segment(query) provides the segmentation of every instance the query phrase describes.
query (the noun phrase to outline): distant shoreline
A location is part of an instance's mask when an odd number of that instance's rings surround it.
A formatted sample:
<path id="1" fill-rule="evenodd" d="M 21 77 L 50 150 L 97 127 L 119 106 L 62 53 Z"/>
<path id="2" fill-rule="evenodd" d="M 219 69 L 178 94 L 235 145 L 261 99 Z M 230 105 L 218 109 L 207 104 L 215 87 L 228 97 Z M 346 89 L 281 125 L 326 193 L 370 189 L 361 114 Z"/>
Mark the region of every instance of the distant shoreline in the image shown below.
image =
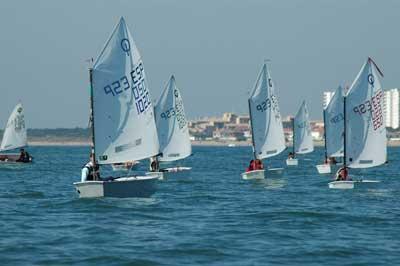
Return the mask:
<path id="1" fill-rule="evenodd" d="M 192 141 L 192 146 L 210 146 L 223 147 L 229 145 L 235 147 L 240 147 L 251 146 L 251 142 L 243 141 L 224 141 L 209 140 L 205 141 Z M 90 141 L 29 141 L 28 144 L 30 146 L 90 146 Z M 388 141 L 388 147 L 396 147 L 400 146 L 400 139 L 395 141 Z M 314 145 L 317 147 L 323 147 L 325 142 L 321 141 L 314 141 Z M 291 143 L 287 143 L 287 146 L 291 146 Z"/>
<path id="2" fill-rule="evenodd" d="M 90 144 L 90 142 L 86 141 L 28 141 L 28 145 L 31 146 L 89 146 Z"/>

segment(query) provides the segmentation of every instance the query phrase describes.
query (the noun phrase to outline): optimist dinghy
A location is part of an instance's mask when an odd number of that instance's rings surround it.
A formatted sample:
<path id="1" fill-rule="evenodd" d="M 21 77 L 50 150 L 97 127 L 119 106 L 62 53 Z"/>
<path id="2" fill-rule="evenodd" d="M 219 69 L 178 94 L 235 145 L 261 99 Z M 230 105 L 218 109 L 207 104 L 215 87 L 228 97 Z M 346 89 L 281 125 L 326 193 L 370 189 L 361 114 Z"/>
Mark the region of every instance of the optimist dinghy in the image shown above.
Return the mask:
<path id="1" fill-rule="evenodd" d="M 260 160 L 278 155 L 286 149 L 284 135 L 280 112 L 279 110 L 278 99 L 276 95 L 273 81 L 265 63 L 264 63 L 253 90 L 250 95 L 248 102 L 252 136 L 252 144 L 254 159 L 256 160 Z M 253 179 L 265 179 L 265 169 L 248 169 L 251 170 L 241 174 L 242 178 L 246 180 Z M 282 173 L 284 168 L 271 168 L 270 171 L 275 174 Z"/>
<path id="2" fill-rule="evenodd" d="M 25 121 L 24 110 L 22 104 L 18 103 L 13 110 L 9 118 L 5 129 L 0 147 L 0 165 L 21 165 L 25 163 L 31 163 L 33 158 L 26 153 L 26 158 L 20 160 L 20 153 L 3 153 L 5 152 L 19 149 L 27 146 L 27 130 L 25 125 Z"/>
<path id="3" fill-rule="evenodd" d="M 358 180 L 352 181 L 354 180 L 350 180 L 346 181 L 333 181 L 329 183 L 329 188 L 332 189 L 353 189 L 356 187 L 361 187 L 361 185 L 372 184 L 378 183 L 381 181 L 373 180 Z"/>
<path id="4" fill-rule="evenodd" d="M 344 96 L 343 89 L 340 85 L 335 92 L 332 98 L 326 107 L 323 112 L 324 128 L 324 135 L 325 143 L 324 147 L 325 151 L 325 162 L 328 162 L 320 165 L 316 165 L 318 173 L 323 174 L 329 174 L 332 172 L 332 168 L 336 168 L 329 161 L 329 158 L 336 157 L 343 157 L 343 141 L 344 133 L 343 135 L 344 128 L 343 117 L 344 119 L 343 110 L 343 98 Z"/>
<path id="5" fill-rule="evenodd" d="M 355 168 L 368 168 L 378 166 L 385 163 L 387 154 L 386 137 L 386 129 L 384 124 L 383 111 L 383 106 L 384 94 L 380 83 L 379 76 L 384 76 L 372 59 L 368 58 L 366 63 L 362 67 L 344 99 L 344 167 Z M 371 180 L 365 180 L 353 181 L 334 181 L 329 183 L 329 188 L 350 189 L 354 188 L 354 184 L 363 183 L 376 183 L 379 181 Z"/>
<path id="6" fill-rule="evenodd" d="M 160 154 L 154 159 L 158 169 L 159 162 L 163 162 L 168 163 L 182 160 L 190 156 L 192 151 L 188 127 L 183 104 L 183 100 L 180 91 L 176 85 L 175 77 L 172 75 L 160 97 L 157 102 L 154 110 L 157 130 L 160 147 Z M 160 179 L 166 179 L 173 176 L 176 177 L 186 177 L 190 176 L 191 167 L 186 167 L 181 166 L 177 167 L 160 168 L 159 170 Z"/>
<path id="7" fill-rule="evenodd" d="M 91 115 L 92 143 L 91 160 L 95 170 L 97 165 L 103 165 L 136 161 L 158 155 L 159 146 L 151 98 L 146 79 L 143 63 L 139 52 L 123 18 L 122 17 L 112 33 L 103 50 L 90 71 L 91 97 L 90 96 Z M 83 181 L 74 183 L 80 198 L 101 197 L 149 197 L 156 191 L 156 182 L 159 177 L 157 174 L 142 176 L 109 177 L 102 180 L 99 175 L 94 174 L 94 181 Z"/>
<path id="8" fill-rule="evenodd" d="M 288 158 L 285 163 L 289 166 L 298 166 L 298 160 L 299 159 L 295 158 L 296 154 L 304 154 L 313 152 L 314 146 L 312 137 L 311 132 L 311 127 L 309 121 L 309 115 L 307 106 L 305 101 L 303 101 L 301 106 L 292 122 L 293 134 L 293 149 L 292 153 L 294 158 Z"/>

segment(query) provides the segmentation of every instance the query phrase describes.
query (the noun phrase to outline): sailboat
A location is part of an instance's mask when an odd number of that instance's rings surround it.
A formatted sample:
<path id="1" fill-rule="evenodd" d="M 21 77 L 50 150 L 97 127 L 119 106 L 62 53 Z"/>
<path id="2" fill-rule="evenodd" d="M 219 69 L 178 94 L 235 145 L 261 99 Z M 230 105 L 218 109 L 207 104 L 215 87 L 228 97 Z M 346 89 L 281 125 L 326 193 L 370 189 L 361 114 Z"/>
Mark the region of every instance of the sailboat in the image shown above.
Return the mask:
<path id="1" fill-rule="evenodd" d="M 298 112 L 293 120 L 293 158 L 287 158 L 286 162 L 288 166 L 294 166 L 298 165 L 298 160 L 299 159 L 295 158 L 296 154 L 304 154 L 308 153 L 313 152 L 314 146 L 311 132 L 311 128 L 309 120 L 309 115 L 307 106 L 305 101 L 303 101 Z"/>
<path id="2" fill-rule="evenodd" d="M 183 100 L 180 91 L 176 85 L 175 77 L 172 75 L 155 106 L 155 116 L 156 124 L 160 146 L 160 152 L 157 161 L 162 162 L 173 162 L 184 159 L 190 156 L 192 152 L 188 126 L 184 110 Z M 187 176 L 190 173 L 191 167 L 176 166 L 158 169 L 162 179 L 172 175 L 182 174 Z"/>
<path id="3" fill-rule="evenodd" d="M 5 163 L 9 164 L 22 163 L 32 162 L 32 158 L 28 154 L 24 161 L 20 159 L 20 153 L 5 153 L 3 152 L 15 150 L 27 146 L 27 130 L 25 124 L 24 110 L 22 104 L 18 103 L 13 110 L 7 122 L 0 147 L 0 165 Z"/>
<path id="4" fill-rule="evenodd" d="M 159 146 L 152 104 L 142 60 L 139 52 L 124 19 L 121 18 L 94 64 L 89 71 L 91 90 L 90 96 L 92 141 L 91 154 L 91 160 L 94 170 L 98 166 L 144 159 L 158 154 Z M 95 172 L 93 181 L 83 181 L 74 183 L 80 197 L 149 197 L 155 192 L 158 175 L 142 176 L 135 175 L 122 177 L 111 177 L 102 179 L 99 170 L 99 175 Z"/>
<path id="5" fill-rule="evenodd" d="M 279 154 L 286 149 L 285 140 L 279 107 L 278 103 L 278 99 L 275 93 L 275 89 L 273 81 L 265 63 L 264 63 L 253 90 L 250 95 L 248 101 L 252 138 L 253 158 L 260 160 L 278 155 Z M 250 170 L 241 174 L 243 179 L 261 179 L 265 178 L 265 169 L 248 169 Z"/>
<path id="6" fill-rule="evenodd" d="M 324 128 L 325 150 L 325 159 L 324 163 L 316 166 L 317 169 L 320 174 L 327 174 L 331 173 L 331 163 L 327 161 L 329 157 L 330 158 L 343 157 L 343 153 L 344 133 L 343 135 L 344 127 L 343 102 L 344 97 L 344 93 L 343 89 L 340 85 L 336 90 L 332 98 L 326 107 L 323 111 Z"/>
<path id="7" fill-rule="evenodd" d="M 384 124 L 383 110 L 384 93 L 380 83 L 379 76 L 384 76 L 372 59 L 368 58 L 366 62 L 362 67 L 344 99 L 344 168 L 368 168 L 383 165 L 386 161 L 387 150 L 386 143 L 386 128 Z M 345 181 L 334 181 L 329 183 L 329 188 L 352 189 L 356 183 L 375 183 L 380 181 L 372 180 L 347 180 Z"/>

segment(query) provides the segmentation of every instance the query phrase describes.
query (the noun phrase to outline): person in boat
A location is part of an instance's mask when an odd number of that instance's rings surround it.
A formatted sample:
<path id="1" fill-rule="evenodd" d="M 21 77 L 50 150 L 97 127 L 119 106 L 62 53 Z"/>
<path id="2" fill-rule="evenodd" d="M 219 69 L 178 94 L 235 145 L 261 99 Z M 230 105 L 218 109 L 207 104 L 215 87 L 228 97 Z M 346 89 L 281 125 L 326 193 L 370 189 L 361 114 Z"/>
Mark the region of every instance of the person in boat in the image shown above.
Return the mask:
<path id="1" fill-rule="evenodd" d="M 329 157 L 328 159 L 328 163 L 332 165 L 336 165 L 337 163 L 336 158 L 334 157 Z"/>
<path id="2" fill-rule="evenodd" d="M 289 152 L 288 157 L 288 159 L 294 159 L 294 153 L 293 152 Z"/>
<path id="3" fill-rule="evenodd" d="M 343 167 L 339 169 L 336 174 L 336 181 L 344 181 L 348 180 L 348 169 L 347 167 Z"/>
<path id="4" fill-rule="evenodd" d="M 125 165 L 126 169 L 131 169 L 133 166 L 134 165 L 133 162 L 126 162 Z"/>
<path id="5" fill-rule="evenodd" d="M 326 159 L 325 157 L 324 164 L 326 164 L 335 165 L 337 162 L 335 158 L 336 157 L 327 157 Z"/>
<path id="6" fill-rule="evenodd" d="M 150 171 L 153 172 L 159 172 L 160 168 L 159 170 L 159 163 L 157 157 L 158 156 L 153 156 L 155 157 L 151 157 L 150 160 Z"/>
<path id="7" fill-rule="evenodd" d="M 252 159 L 249 164 L 249 165 L 246 170 L 246 172 L 248 172 L 256 170 L 260 170 L 264 169 L 264 167 L 262 161 L 258 159 L 252 160 L 254 159 Z"/>
<path id="8" fill-rule="evenodd" d="M 252 159 L 249 164 L 249 165 L 246 170 L 246 172 L 249 172 L 254 170 L 254 160 Z"/>
<path id="9" fill-rule="evenodd" d="M 20 155 L 18 159 L 15 161 L 20 162 L 27 163 L 31 161 L 31 158 L 28 152 L 26 152 L 22 147 L 20 150 Z"/>
<path id="10" fill-rule="evenodd" d="M 85 165 L 82 169 L 81 174 L 81 182 L 89 181 L 93 181 L 99 179 L 100 179 L 99 172 L 98 174 L 99 167 L 97 163 L 95 168 L 92 159 L 89 159 L 91 160 L 87 163 Z M 92 158 L 92 154 L 91 157 Z"/>
<path id="11" fill-rule="evenodd" d="M 254 159 L 255 166 L 255 170 L 260 170 L 264 169 L 264 167 L 263 163 L 260 159 L 256 159 L 255 161 Z"/>

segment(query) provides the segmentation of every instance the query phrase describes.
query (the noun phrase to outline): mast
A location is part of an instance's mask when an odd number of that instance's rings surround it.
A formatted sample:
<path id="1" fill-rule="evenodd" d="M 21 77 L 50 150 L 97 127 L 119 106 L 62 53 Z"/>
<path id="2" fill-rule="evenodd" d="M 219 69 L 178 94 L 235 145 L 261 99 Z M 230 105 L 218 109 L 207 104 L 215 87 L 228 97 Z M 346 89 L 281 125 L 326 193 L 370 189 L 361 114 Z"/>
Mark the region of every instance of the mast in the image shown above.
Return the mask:
<path id="1" fill-rule="evenodd" d="M 256 157 L 255 144 L 254 139 L 253 128 L 252 115 L 251 110 L 250 99 L 248 99 L 249 114 L 250 118 L 250 123 L 252 135 L 252 141 L 253 151 L 254 159 L 258 159 Z"/>
<path id="2" fill-rule="evenodd" d="M 324 108 L 323 112 L 323 116 L 324 130 L 324 140 L 325 156 L 325 162 L 327 162 L 327 147 L 326 132 L 326 111 Z"/>
<path id="3" fill-rule="evenodd" d="M 343 141 L 344 145 L 343 154 L 344 158 L 343 156 L 344 167 L 346 167 L 347 162 L 346 157 L 346 96 L 343 96 L 343 104 L 344 102 L 343 110 L 344 114 L 343 112 L 344 120 L 343 118 L 344 122 L 344 128 L 343 132 L 344 142 Z"/>
<path id="4" fill-rule="evenodd" d="M 90 89 L 90 111 L 91 131 L 91 154 L 90 159 L 93 165 L 93 172 L 94 180 L 97 180 L 98 178 L 96 170 L 97 167 L 95 157 L 95 142 L 94 123 L 94 117 L 93 98 L 93 69 L 91 66 L 89 69 Z"/>
<path id="5" fill-rule="evenodd" d="M 293 158 L 295 158 L 295 120 L 294 122 L 295 118 L 294 116 L 292 119 L 292 124 L 293 138 L 292 136 L 293 140 L 292 142 L 293 146 Z"/>

